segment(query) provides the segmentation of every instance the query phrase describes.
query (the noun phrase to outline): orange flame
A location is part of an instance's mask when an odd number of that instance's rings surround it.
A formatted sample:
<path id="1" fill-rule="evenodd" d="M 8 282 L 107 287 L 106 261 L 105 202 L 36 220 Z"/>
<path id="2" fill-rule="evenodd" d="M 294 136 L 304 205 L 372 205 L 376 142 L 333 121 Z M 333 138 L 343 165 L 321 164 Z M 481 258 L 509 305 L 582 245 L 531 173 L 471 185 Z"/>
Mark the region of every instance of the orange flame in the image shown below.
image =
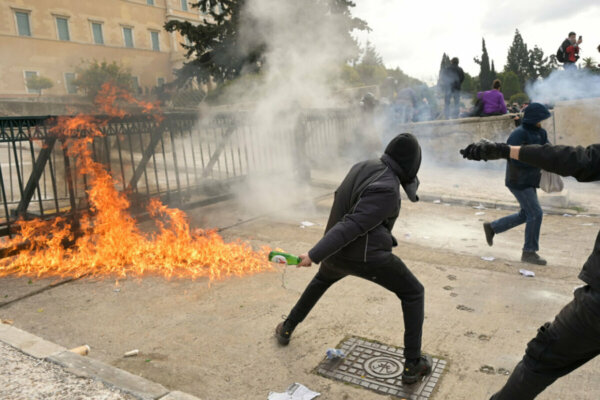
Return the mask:
<path id="1" fill-rule="evenodd" d="M 65 138 L 64 145 L 69 156 L 76 160 L 76 170 L 87 177 L 89 183 L 88 198 L 91 212 L 82 216 L 79 221 L 82 236 L 76 237 L 75 232 L 68 219 L 61 217 L 46 221 L 39 219 L 18 221 L 19 234 L 7 241 L 7 248 L 16 249 L 18 245 L 26 243 L 28 247 L 12 257 L 0 261 L 0 277 L 11 275 L 35 277 L 117 277 L 156 275 L 165 277 L 192 278 L 207 277 L 212 280 L 261 272 L 272 268 L 266 259 L 270 248 L 264 247 L 256 251 L 247 243 L 239 240 L 231 243 L 225 243 L 222 237 L 214 230 L 191 230 L 185 213 L 178 209 L 169 208 L 156 199 L 152 199 L 147 209 L 159 228 L 156 234 L 145 234 L 138 229 L 135 219 L 127 212 L 129 202 L 125 195 L 116 190 L 114 179 L 102 165 L 93 160 L 91 146 L 94 137 L 103 135 L 98 128 L 99 122 L 91 116 L 79 115 L 59 120 L 54 130 Z M 122 90 L 105 84 L 95 102 L 106 114 L 123 118 L 126 114 L 117 105 L 122 102 L 143 108 L 143 112 L 155 115 L 159 121 L 164 118 L 155 105 L 138 101 Z M 69 247 L 65 246 L 66 242 L 75 243 Z"/>

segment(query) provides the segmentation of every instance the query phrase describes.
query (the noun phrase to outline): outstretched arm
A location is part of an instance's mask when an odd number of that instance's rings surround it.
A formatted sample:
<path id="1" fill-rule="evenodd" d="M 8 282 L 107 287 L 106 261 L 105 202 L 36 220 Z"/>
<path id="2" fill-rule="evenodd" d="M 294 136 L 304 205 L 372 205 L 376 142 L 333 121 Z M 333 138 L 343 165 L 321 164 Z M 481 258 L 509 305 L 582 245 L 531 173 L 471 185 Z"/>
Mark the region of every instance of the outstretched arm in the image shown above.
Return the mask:
<path id="1" fill-rule="evenodd" d="M 572 176 L 583 182 L 600 180 L 600 144 L 594 144 L 585 148 L 581 146 L 576 147 L 550 144 L 539 145 L 510 146 L 503 143 L 493 143 L 489 141 L 484 140 L 468 145 L 465 149 L 459 150 L 463 157 L 472 160 L 495 160 L 505 158 L 511 158 L 563 176 Z"/>
<path id="2" fill-rule="evenodd" d="M 527 146 L 511 148 L 511 158 L 514 152 L 518 160 L 541 168 L 547 171 L 556 173 L 563 176 L 574 176 L 578 181 L 585 182 L 600 180 L 600 144 L 594 144 L 587 147 L 577 146 L 578 147 L 544 144 L 546 145 L 527 145 Z"/>

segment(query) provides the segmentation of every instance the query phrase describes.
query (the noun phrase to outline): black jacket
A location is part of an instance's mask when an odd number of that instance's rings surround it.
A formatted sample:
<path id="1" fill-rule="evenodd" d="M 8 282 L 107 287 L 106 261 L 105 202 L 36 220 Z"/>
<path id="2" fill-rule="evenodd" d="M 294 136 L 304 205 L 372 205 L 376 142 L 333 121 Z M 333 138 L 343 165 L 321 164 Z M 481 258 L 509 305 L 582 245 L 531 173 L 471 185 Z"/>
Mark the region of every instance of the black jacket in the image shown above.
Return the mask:
<path id="1" fill-rule="evenodd" d="M 309 256 L 313 262 L 319 263 L 334 254 L 355 261 L 375 261 L 385 258 L 398 243 L 391 232 L 400 210 L 400 177 L 403 173 L 399 164 L 385 154 L 382 159 L 365 161 L 354 165 L 336 191 L 324 237 L 308 252 Z"/>
<path id="2" fill-rule="evenodd" d="M 535 188 L 539 187 L 541 176 L 540 168 L 510 158 L 507 162 L 505 181 L 505 185 L 510 188 L 521 190 L 532 187 Z M 543 129 L 533 125 L 523 123 L 511 133 L 506 144 L 517 146 L 532 144 L 538 144 L 542 145 L 548 143 L 547 132 Z"/>
<path id="3" fill-rule="evenodd" d="M 581 182 L 600 181 L 600 144 L 589 145 L 586 149 L 580 146 L 576 147 L 564 146 L 559 145 L 555 146 L 547 144 L 545 145 L 533 145 L 520 147 L 519 160 L 551 172 L 564 176 L 572 176 Z M 600 291 L 600 232 L 598 233 L 592 253 L 584 265 L 579 275 L 580 279 L 598 291 Z"/>
<path id="4" fill-rule="evenodd" d="M 465 75 L 463 69 L 457 65 L 451 64 L 443 70 L 441 83 L 444 90 L 449 91 L 459 91 L 464 80 Z"/>

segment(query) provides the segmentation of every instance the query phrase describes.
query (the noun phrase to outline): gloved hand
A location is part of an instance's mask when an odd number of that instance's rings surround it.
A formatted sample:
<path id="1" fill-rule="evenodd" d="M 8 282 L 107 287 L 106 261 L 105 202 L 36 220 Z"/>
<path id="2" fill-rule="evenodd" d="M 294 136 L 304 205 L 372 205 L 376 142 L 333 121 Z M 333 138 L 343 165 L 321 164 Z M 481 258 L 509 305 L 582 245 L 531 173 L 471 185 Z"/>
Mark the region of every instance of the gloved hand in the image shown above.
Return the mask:
<path id="1" fill-rule="evenodd" d="M 495 143 L 485 139 L 483 139 L 478 142 L 470 144 L 464 149 L 460 149 L 460 154 L 466 159 L 479 161 L 495 160 L 504 158 L 507 159 L 510 157 L 510 146 L 504 143 Z"/>

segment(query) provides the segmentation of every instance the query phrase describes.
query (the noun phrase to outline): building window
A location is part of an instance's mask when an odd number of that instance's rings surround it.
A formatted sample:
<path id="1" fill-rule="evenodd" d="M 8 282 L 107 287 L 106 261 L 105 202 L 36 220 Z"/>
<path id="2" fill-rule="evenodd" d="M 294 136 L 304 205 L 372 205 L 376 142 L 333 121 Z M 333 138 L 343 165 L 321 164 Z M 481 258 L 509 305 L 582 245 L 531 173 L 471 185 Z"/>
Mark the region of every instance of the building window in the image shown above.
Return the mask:
<path id="1" fill-rule="evenodd" d="M 150 31 L 151 40 L 152 50 L 156 51 L 160 51 L 159 34 L 159 32 L 157 31 Z"/>
<path id="2" fill-rule="evenodd" d="M 70 36 L 68 23 L 68 19 L 63 17 L 56 17 L 56 22 L 58 34 L 58 39 L 64 41 L 68 41 L 70 40 Z"/>
<path id="3" fill-rule="evenodd" d="M 37 76 L 39 72 L 35 71 L 24 71 L 25 83 L 27 90 L 28 93 L 35 94 L 41 94 L 41 90 L 37 89 L 38 90 L 29 88 L 28 81 L 32 78 Z"/>
<path id="4" fill-rule="evenodd" d="M 94 22 L 91 23 L 92 30 L 93 40 L 95 44 L 104 44 L 103 33 L 102 27 L 102 23 Z"/>
<path id="5" fill-rule="evenodd" d="M 132 28 L 128 27 L 123 27 L 123 33 L 124 43 L 125 47 L 129 48 L 133 48 L 134 46 L 133 37 L 133 33 Z"/>
<path id="6" fill-rule="evenodd" d="M 154 0 L 147 0 L 147 5 L 149 5 L 153 6 L 154 4 Z"/>
<path id="7" fill-rule="evenodd" d="M 65 82 L 65 86 L 68 94 L 76 94 L 77 92 L 77 88 L 75 84 L 74 85 L 74 81 L 76 77 L 75 73 L 65 73 L 64 76 Z"/>
<path id="8" fill-rule="evenodd" d="M 31 29 L 29 19 L 29 13 L 27 12 L 15 12 L 17 27 L 18 35 L 21 36 L 32 36 L 31 33 Z"/>
<path id="9" fill-rule="evenodd" d="M 181 0 L 181 7 L 183 11 L 188 11 L 188 5 L 187 0 Z"/>

